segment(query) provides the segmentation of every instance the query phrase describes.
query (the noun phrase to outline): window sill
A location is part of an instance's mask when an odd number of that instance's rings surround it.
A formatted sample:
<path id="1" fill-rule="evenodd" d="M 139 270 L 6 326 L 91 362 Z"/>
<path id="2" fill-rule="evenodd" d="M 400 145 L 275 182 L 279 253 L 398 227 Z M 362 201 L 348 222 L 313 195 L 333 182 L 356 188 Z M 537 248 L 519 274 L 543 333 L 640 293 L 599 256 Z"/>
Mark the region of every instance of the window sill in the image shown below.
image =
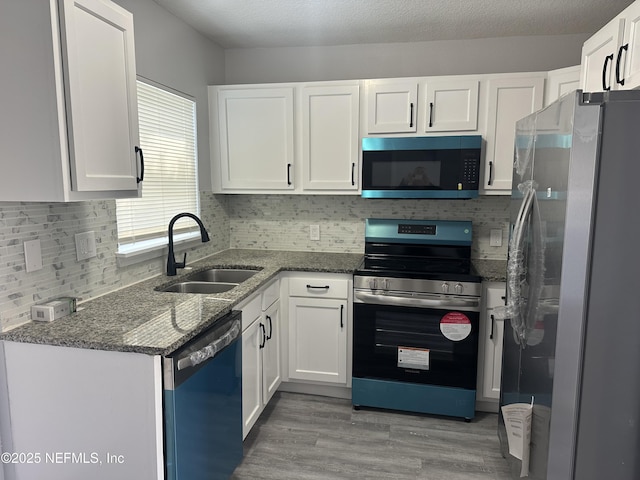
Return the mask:
<path id="1" fill-rule="evenodd" d="M 168 253 L 168 238 L 164 237 L 136 243 L 137 244 L 120 245 L 116 254 L 116 258 L 118 267 L 124 267 L 161 257 L 166 257 Z M 201 242 L 200 232 L 192 232 L 174 236 L 174 247 L 188 248 L 196 245 Z"/>

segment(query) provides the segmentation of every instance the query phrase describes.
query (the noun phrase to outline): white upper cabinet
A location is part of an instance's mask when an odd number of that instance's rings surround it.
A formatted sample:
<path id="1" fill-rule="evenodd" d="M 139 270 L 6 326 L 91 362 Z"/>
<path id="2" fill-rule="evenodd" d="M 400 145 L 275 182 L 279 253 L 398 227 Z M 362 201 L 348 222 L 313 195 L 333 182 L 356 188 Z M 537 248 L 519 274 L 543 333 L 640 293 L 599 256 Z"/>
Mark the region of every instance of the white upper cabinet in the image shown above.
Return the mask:
<path id="1" fill-rule="evenodd" d="M 348 85 L 304 86 L 300 88 L 300 101 L 302 108 L 302 186 L 304 191 L 357 191 L 359 187 L 359 153 L 360 149 L 359 120 L 360 105 L 359 84 Z"/>
<path id="2" fill-rule="evenodd" d="M 485 137 L 486 145 L 485 153 L 483 182 L 481 183 L 482 193 L 492 195 L 511 195 L 515 134 L 515 125 L 518 120 L 542 108 L 546 73 L 505 76 L 497 76 L 488 80 L 488 98 L 487 121 Z"/>
<path id="3" fill-rule="evenodd" d="M 622 12 L 624 19 L 624 29 L 623 42 L 618 51 L 618 55 L 621 59 L 625 69 L 617 76 L 616 81 L 619 89 L 634 89 L 640 86 L 640 2 L 635 2 Z"/>
<path id="4" fill-rule="evenodd" d="M 423 114 L 423 129 L 424 133 L 435 132 L 458 131 L 473 131 L 477 130 L 478 109 L 479 79 L 453 79 L 449 77 L 442 77 L 442 79 L 428 78 L 424 84 L 425 96 Z"/>
<path id="5" fill-rule="evenodd" d="M 361 81 L 356 81 L 209 87 L 210 117 L 210 134 L 212 158 L 212 190 L 217 193 L 273 193 L 358 194 L 360 165 L 360 97 Z"/>
<path id="6" fill-rule="evenodd" d="M 142 159 L 137 155 L 138 133 L 135 56 L 132 15 L 114 3 L 104 0 L 51 0 L 47 2 L 3 2 L 0 6 L 0 43 L 15 46 L 0 51 L 3 69 L 0 79 L 0 115 L 3 121 L 0 136 L 4 157 L 12 160 L 12 167 L 0 178 L 0 201 L 67 201 L 138 196 L 139 178 L 143 176 Z"/>
<path id="7" fill-rule="evenodd" d="M 562 96 L 570 92 L 578 89 L 580 85 L 580 65 L 549 71 L 546 84 L 545 93 L 545 98 L 544 102 L 545 106 L 551 104 Z"/>
<path id="8" fill-rule="evenodd" d="M 615 55 L 622 40 L 624 25 L 624 20 L 621 18 L 615 18 L 583 44 L 581 67 L 581 88 L 586 92 L 609 90 L 615 87 L 615 81 L 613 77 L 615 69 Z"/>
<path id="9" fill-rule="evenodd" d="M 219 132 L 219 145 L 212 145 L 213 148 L 219 148 L 220 162 L 218 172 L 222 190 L 294 190 L 293 174 L 294 152 L 294 115 L 293 88 L 266 88 L 246 88 L 220 89 L 217 93 Z"/>
<path id="10" fill-rule="evenodd" d="M 367 112 L 367 134 L 406 133 L 415 133 L 417 129 L 417 113 L 418 83 L 417 79 L 396 79 L 392 80 L 369 80 L 365 81 Z"/>
<path id="11" fill-rule="evenodd" d="M 640 15 L 640 2 L 636 1 L 624 10 L 584 43 L 582 51 L 580 86 L 585 91 L 600 91 L 633 89 L 640 86 L 640 33 L 639 29 Z"/>

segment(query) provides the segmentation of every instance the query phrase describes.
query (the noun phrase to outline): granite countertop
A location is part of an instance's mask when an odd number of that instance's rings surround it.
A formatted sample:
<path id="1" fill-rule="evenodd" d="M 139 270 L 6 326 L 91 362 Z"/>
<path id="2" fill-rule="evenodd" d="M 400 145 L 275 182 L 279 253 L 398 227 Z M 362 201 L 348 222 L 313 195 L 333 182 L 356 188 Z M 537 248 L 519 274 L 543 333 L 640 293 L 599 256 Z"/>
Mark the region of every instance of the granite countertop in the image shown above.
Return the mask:
<path id="1" fill-rule="evenodd" d="M 190 264 L 191 270 L 174 277 L 162 275 L 153 278 L 80 304 L 77 312 L 51 322 L 31 322 L 2 334 L 2 340 L 80 348 L 132 352 L 154 355 L 167 355 L 209 327 L 282 271 L 300 271 L 342 273 L 352 274 L 362 261 L 362 254 L 230 249 Z M 185 276 L 196 271 L 212 267 L 261 269 L 254 276 L 227 292 L 209 295 L 159 292 L 154 289 L 182 281 Z"/>
<path id="2" fill-rule="evenodd" d="M 496 282 L 506 282 L 507 260 L 472 259 L 472 263 L 477 273 L 482 277 L 483 281 Z"/>

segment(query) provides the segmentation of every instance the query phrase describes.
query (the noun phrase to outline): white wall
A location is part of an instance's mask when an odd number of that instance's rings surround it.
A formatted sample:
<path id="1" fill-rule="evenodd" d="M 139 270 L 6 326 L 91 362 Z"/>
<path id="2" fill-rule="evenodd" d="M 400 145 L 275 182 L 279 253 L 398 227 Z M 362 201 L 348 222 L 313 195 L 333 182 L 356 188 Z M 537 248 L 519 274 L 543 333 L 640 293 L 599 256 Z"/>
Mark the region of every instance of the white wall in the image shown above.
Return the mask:
<path id="1" fill-rule="evenodd" d="M 295 47 L 236 49 L 225 50 L 225 83 L 230 84 L 299 81 L 354 79 L 460 74 L 544 71 L 580 64 L 582 43 L 588 38 L 588 34 L 570 35 L 516 37 L 388 44 L 353 45 L 322 47 Z"/>

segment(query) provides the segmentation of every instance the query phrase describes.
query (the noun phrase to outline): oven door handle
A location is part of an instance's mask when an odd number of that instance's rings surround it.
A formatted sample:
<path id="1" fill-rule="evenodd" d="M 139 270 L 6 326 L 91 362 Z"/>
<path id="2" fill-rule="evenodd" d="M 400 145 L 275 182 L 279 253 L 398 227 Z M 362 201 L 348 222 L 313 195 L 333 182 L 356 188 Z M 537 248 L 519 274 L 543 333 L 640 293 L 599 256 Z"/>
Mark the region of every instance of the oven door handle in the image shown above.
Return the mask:
<path id="1" fill-rule="evenodd" d="M 395 306 L 433 307 L 442 308 L 479 308 L 479 299 L 466 299 L 458 297 L 451 299 L 410 297 L 387 295 L 380 295 L 364 292 L 354 292 L 355 298 L 363 303 L 370 303 Z"/>

